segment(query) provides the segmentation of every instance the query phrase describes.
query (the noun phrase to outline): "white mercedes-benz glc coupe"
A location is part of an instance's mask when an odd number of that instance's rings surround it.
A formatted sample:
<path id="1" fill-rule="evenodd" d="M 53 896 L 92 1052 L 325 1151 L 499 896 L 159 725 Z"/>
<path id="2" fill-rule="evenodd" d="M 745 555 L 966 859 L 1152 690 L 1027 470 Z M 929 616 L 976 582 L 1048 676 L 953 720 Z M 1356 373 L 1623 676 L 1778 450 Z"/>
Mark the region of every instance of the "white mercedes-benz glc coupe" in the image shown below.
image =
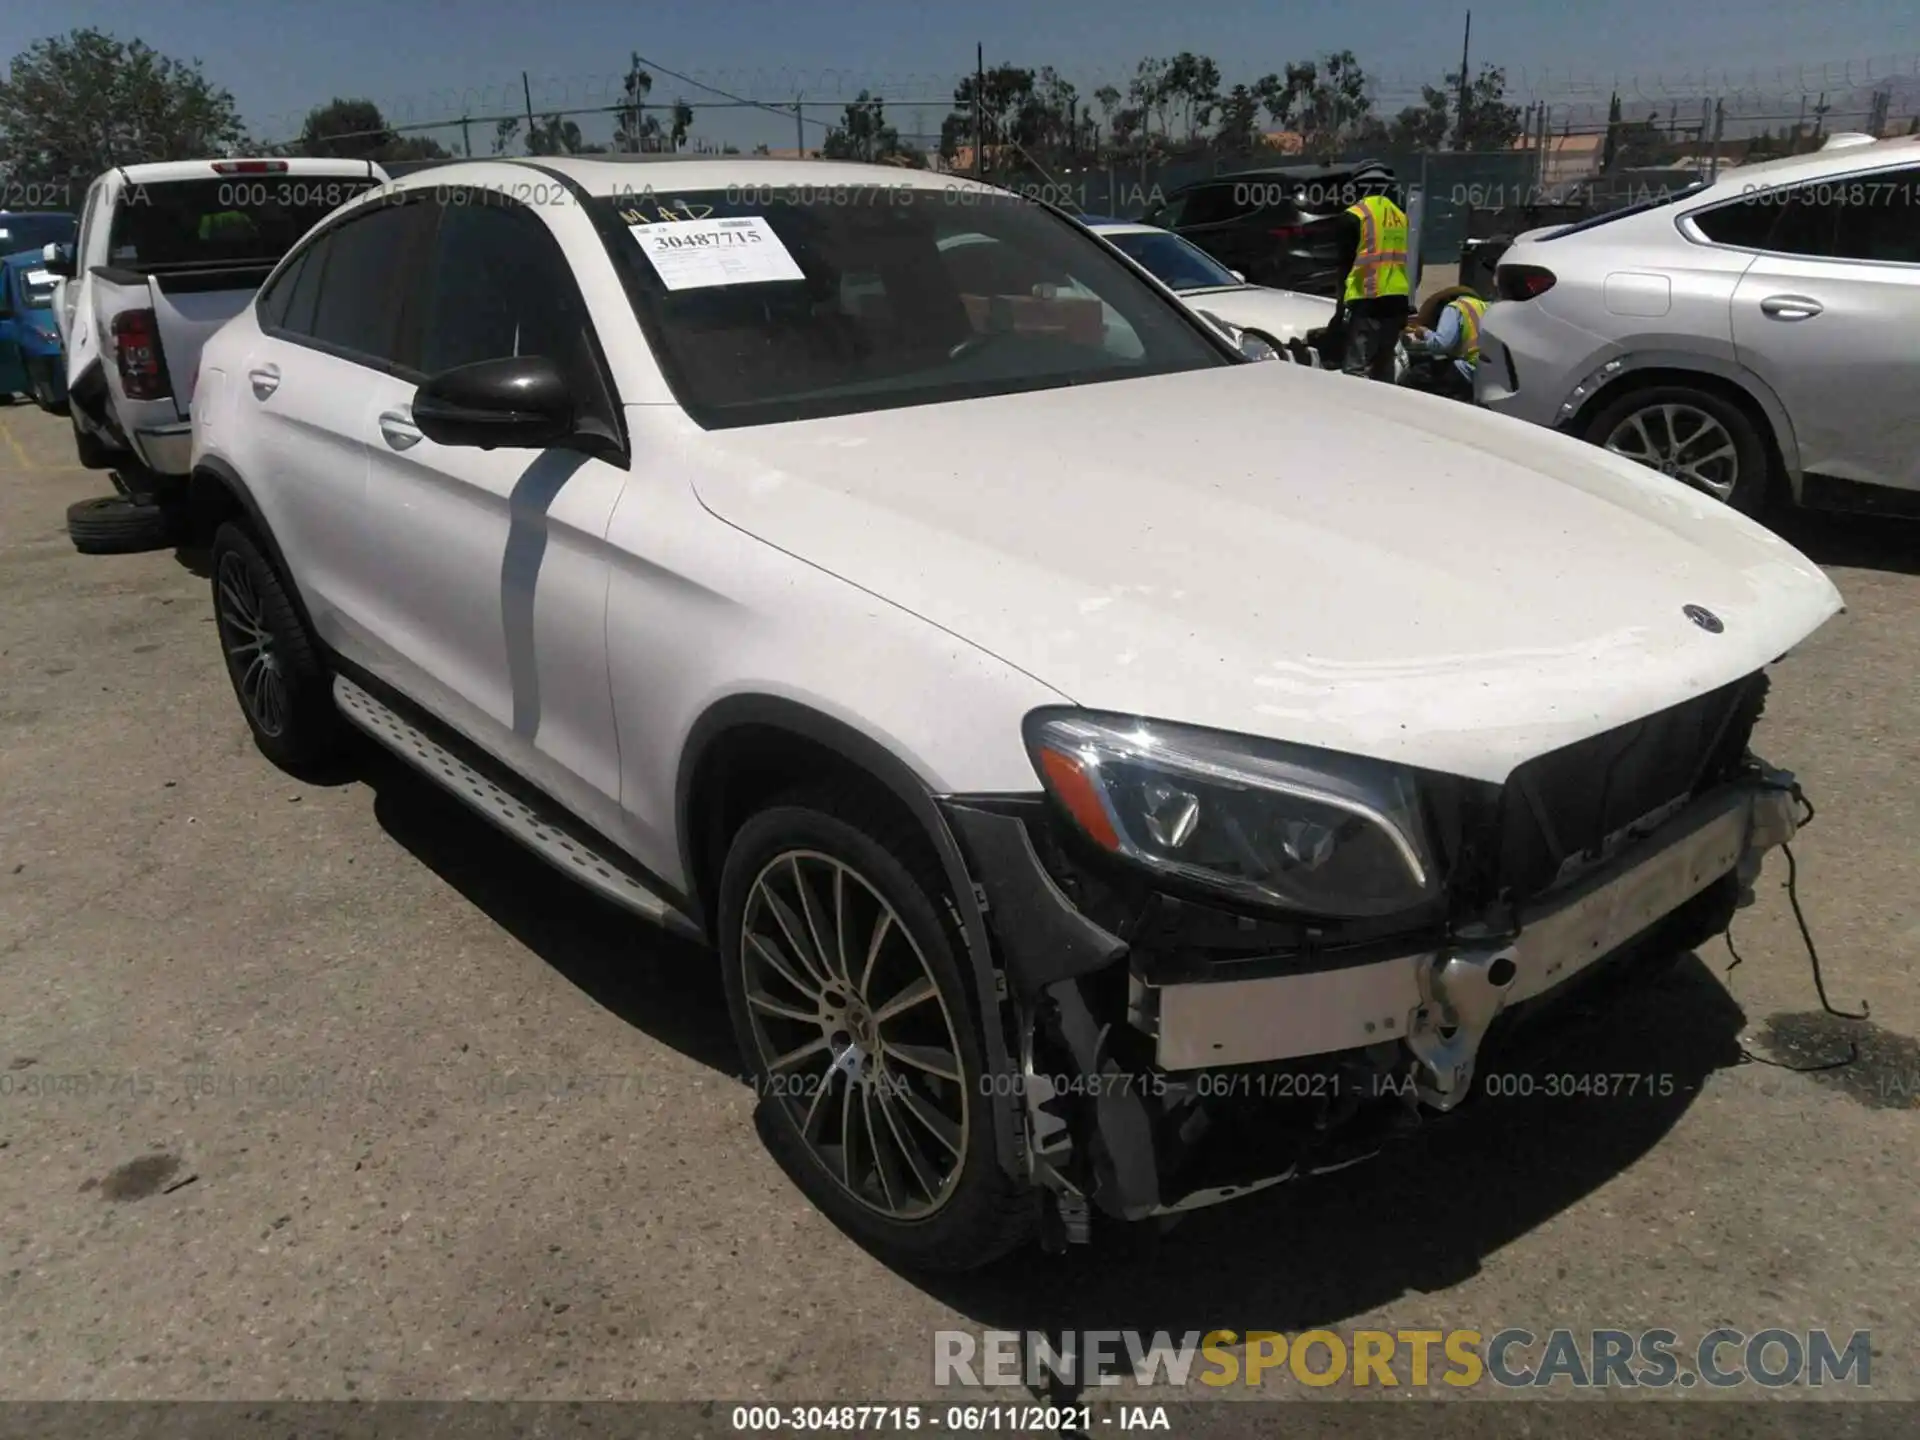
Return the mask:
<path id="1" fill-rule="evenodd" d="M 1721 929 L 1800 816 L 1795 782 L 1749 751 L 1770 665 L 1840 609 L 1818 568 L 1742 514 L 1618 456 L 1448 401 L 1246 356 L 1073 219 L 1004 192 L 941 175 L 819 162 L 569 159 L 456 163 L 390 184 L 323 220 L 204 351 L 192 419 L 195 512 L 210 537 L 216 626 L 246 723 L 269 758 L 310 765 L 356 726 L 585 885 L 718 951 L 744 1067 L 780 1161 L 810 1197 L 868 1245 L 911 1265 L 973 1267 L 1030 1237 L 1084 1240 L 1094 1219 L 1161 1216 L 1346 1163 L 1462 1099 L 1513 1012 L 1555 999 L 1581 971 L 1694 944 Z M 1250 1128 L 1231 1097 L 1264 1076 Z"/>

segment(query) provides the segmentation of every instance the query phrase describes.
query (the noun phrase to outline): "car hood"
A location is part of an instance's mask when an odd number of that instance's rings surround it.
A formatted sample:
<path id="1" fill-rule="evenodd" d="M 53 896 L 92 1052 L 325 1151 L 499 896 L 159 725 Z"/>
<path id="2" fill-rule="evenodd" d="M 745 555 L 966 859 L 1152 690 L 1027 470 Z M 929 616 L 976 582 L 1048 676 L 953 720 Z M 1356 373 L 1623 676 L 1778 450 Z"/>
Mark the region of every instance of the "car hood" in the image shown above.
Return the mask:
<path id="1" fill-rule="evenodd" d="M 702 434 L 693 471 L 700 500 L 717 516 L 987 650 L 1083 706 L 1251 733 L 1500 782 L 1523 760 L 1673 705 L 1771 663 L 1841 608 L 1840 594 L 1815 565 L 1756 523 L 1669 479 L 1574 440 L 1439 398 L 1299 366 L 1255 365 Z M 1718 616 L 1718 631 L 1689 619 L 1690 605 Z"/>
<path id="2" fill-rule="evenodd" d="M 1261 331 L 1282 343 L 1293 338 L 1305 339 L 1308 331 L 1329 325 L 1337 308 L 1332 300 L 1275 289 L 1248 286 L 1229 289 L 1211 289 L 1182 292 L 1179 298 L 1193 310 L 1210 313 L 1236 327 Z"/>

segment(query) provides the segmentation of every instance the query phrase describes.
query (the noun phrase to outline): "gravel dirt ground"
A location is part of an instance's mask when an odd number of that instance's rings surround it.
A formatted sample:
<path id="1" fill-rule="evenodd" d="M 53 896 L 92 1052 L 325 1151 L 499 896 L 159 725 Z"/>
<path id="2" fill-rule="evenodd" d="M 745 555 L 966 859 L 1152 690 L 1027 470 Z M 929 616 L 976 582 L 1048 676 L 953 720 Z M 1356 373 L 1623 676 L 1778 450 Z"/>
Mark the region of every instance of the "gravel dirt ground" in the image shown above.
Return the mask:
<path id="1" fill-rule="evenodd" d="M 76 467 L 66 423 L 18 404 L 0 412 L 0 1206 L 0 1398 L 933 1398 L 933 1332 L 943 1328 L 1250 1330 L 1554 1327 L 1872 1331 L 1872 1395 L 1920 1399 L 1920 1203 L 1913 1180 L 1920 1121 L 1920 529 L 1833 520 L 1788 527 L 1843 587 L 1851 608 L 1781 665 L 1757 747 L 1801 774 L 1820 815 L 1798 846 L 1800 893 L 1836 1006 L 1872 1005 L 1866 1023 L 1821 1015 L 1776 858 L 1734 932 L 1742 964 L 1717 940 L 1656 982 L 1574 1014 L 1530 1063 L 1531 1098 L 1485 1098 L 1370 1164 L 1056 1258 L 1028 1255 L 967 1279 L 907 1277 L 866 1255 L 804 1201 L 759 1144 L 713 967 L 703 953 L 652 934 L 542 867 L 397 763 L 368 752 L 325 782 L 290 779 L 252 747 L 216 653 L 207 584 L 192 555 L 80 556 L 63 533 L 64 507 L 108 485 Z M 1547 1098 L 1551 1075 L 1655 1076 L 1629 1096 Z"/>

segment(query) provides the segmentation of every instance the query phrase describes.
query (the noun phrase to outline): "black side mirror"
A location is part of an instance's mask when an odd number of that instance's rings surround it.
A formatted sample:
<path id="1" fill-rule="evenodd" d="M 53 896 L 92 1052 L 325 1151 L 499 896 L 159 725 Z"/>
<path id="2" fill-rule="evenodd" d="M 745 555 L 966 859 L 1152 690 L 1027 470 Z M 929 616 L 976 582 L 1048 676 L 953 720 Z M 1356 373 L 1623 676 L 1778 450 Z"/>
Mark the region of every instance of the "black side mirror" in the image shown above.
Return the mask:
<path id="1" fill-rule="evenodd" d="M 431 377 L 417 389 L 412 405 L 413 422 L 428 439 L 447 446 L 544 449 L 571 438 L 575 432 L 575 402 L 558 364 L 545 356 L 523 356 L 481 361 L 449 369 Z"/>
<path id="2" fill-rule="evenodd" d="M 71 246 L 55 243 L 49 243 L 42 249 L 42 268 L 55 277 L 72 279 L 76 274 L 73 250 Z"/>

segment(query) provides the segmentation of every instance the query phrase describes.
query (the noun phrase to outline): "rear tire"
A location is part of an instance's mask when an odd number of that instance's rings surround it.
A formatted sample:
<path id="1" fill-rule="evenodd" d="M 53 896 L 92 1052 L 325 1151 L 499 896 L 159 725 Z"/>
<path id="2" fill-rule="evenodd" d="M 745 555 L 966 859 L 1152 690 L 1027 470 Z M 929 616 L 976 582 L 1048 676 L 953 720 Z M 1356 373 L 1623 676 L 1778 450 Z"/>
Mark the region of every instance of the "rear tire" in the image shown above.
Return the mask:
<path id="1" fill-rule="evenodd" d="M 117 494 L 75 502 L 66 509 L 67 530 L 77 551 L 87 554 L 114 554 L 141 553 L 170 547 L 174 531 L 172 517 L 165 508 L 151 500 Z"/>
<path id="2" fill-rule="evenodd" d="M 229 521 L 218 526 L 209 555 L 216 626 L 234 693 L 259 749 L 278 766 L 292 770 L 318 765 L 339 753 L 343 726 L 332 696 L 331 675 L 277 571 L 244 525 Z"/>
<path id="3" fill-rule="evenodd" d="M 1772 468 L 1768 446 L 1758 427 L 1740 406 L 1709 390 L 1683 385 L 1660 385 L 1634 391 L 1603 407 L 1585 427 L 1584 439 L 1717 497 L 1734 509 L 1751 516 L 1763 513 L 1771 497 Z M 1724 453 L 1723 457 L 1702 465 L 1700 457 Z"/>
<path id="4" fill-rule="evenodd" d="M 918 828 L 870 800 L 857 785 L 802 791 L 751 817 L 732 840 L 720 885 L 720 944 L 730 1013 L 743 1060 L 758 1095 L 762 1134 L 781 1167 L 816 1206 L 871 1250 L 909 1267 L 952 1271 L 979 1268 L 1025 1242 L 1038 1224 L 1038 1193 L 1000 1168 L 981 1029 L 963 940 L 938 860 Z"/>

